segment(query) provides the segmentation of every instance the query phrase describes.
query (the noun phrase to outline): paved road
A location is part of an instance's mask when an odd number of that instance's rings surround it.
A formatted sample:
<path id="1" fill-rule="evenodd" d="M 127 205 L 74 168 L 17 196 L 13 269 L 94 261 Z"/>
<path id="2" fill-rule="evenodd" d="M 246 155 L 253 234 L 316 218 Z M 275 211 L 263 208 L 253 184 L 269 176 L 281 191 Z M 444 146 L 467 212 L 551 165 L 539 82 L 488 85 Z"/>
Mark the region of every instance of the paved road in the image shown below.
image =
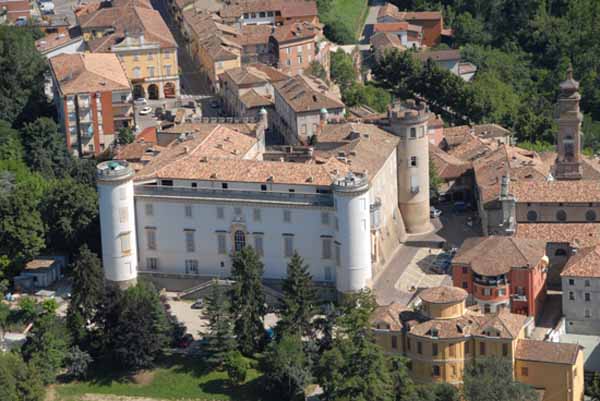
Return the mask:
<path id="1" fill-rule="evenodd" d="M 73 8 L 79 3 L 78 0 L 53 0 L 55 6 L 54 13 L 57 15 L 62 15 L 66 16 L 69 22 L 70 26 L 74 26 L 76 24 L 76 20 Z"/>
<path id="2" fill-rule="evenodd" d="M 379 10 L 384 3 L 385 5 L 385 1 L 378 0 L 370 1 L 369 8 L 369 12 L 367 17 L 365 21 L 365 25 L 363 29 L 363 33 L 360 40 L 360 44 L 370 44 L 369 40 L 373 33 L 373 26 L 377 21 L 377 17 Z"/>

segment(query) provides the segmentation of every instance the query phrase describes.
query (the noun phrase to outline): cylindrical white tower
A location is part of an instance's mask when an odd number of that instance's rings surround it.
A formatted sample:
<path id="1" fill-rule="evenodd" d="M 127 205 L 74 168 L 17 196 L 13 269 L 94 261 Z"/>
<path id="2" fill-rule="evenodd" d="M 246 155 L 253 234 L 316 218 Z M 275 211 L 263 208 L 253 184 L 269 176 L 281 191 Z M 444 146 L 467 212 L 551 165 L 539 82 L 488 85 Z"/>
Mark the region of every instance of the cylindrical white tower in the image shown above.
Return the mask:
<path id="1" fill-rule="evenodd" d="M 368 191 L 369 187 L 367 175 L 357 175 L 349 173 L 346 177 L 336 180 L 333 186 L 334 196 L 339 227 L 337 238 L 339 245 L 339 264 L 336 276 L 336 288 L 340 293 L 356 292 L 368 286 L 372 277 L 370 229 L 370 212 Z"/>
<path id="2" fill-rule="evenodd" d="M 136 284 L 137 276 L 137 249 L 134 202 L 133 171 L 125 161 L 107 161 L 100 163 L 97 167 L 97 185 L 99 196 L 99 202 L 102 248 L 104 276 L 107 284 L 115 285 L 122 289 Z"/>
<path id="3" fill-rule="evenodd" d="M 433 227 L 430 221 L 429 153 L 429 142 L 427 128 L 427 124 L 431 115 L 424 103 L 416 103 L 412 100 L 390 109 L 389 118 L 391 131 L 401 139 L 397 148 L 398 200 L 399 206 L 406 229 L 409 234 L 422 234 L 432 231 Z"/>

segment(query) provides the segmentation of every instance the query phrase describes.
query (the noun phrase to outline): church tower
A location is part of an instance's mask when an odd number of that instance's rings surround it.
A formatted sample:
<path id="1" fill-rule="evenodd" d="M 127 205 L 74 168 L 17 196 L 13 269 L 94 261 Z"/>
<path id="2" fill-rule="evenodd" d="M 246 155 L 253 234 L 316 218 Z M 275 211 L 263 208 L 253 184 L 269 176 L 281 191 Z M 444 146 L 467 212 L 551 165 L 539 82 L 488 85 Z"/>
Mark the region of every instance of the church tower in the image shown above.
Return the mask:
<path id="1" fill-rule="evenodd" d="M 573 79 L 573 70 L 570 65 L 567 71 L 567 79 L 560 84 L 560 93 L 558 101 L 559 116 L 558 119 L 559 130 L 557 136 L 557 158 L 555 164 L 555 178 L 559 180 L 577 180 L 582 178 L 581 153 L 581 126 L 583 118 L 579 108 L 579 102 L 581 97 L 578 91 L 579 87 L 579 83 Z"/>

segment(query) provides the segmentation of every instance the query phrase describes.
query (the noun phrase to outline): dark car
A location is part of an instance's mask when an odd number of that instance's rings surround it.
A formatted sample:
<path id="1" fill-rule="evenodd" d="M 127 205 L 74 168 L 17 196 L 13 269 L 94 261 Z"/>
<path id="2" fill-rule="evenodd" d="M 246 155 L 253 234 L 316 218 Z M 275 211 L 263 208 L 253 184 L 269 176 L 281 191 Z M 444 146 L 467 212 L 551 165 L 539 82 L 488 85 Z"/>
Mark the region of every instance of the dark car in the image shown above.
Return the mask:
<path id="1" fill-rule="evenodd" d="M 198 298 L 191 306 L 192 309 L 202 309 L 204 305 L 204 302 L 202 298 Z"/>
<path id="2" fill-rule="evenodd" d="M 193 336 L 190 334 L 185 334 L 176 344 L 178 348 L 187 348 L 191 345 L 194 340 L 193 341 Z"/>
<path id="3" fill-rule="evenodd" d="M 161 107 L 156 107 L 155 110 L 154 114 L 156 118 L 162 119 L 164 112 L 163 108 Z"/>

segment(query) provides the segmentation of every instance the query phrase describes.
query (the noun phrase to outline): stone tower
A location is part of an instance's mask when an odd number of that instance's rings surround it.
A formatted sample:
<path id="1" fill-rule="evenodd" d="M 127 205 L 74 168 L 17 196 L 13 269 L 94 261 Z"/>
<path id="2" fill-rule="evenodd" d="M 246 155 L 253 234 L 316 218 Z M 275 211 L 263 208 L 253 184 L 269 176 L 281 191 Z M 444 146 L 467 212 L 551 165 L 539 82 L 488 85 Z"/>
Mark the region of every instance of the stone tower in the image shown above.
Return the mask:
<path id="1" fill-rule="evenodd" d="M 580 94 L 578 93 L 579 83 L 573 79 L 573 70 L 570 65 L 567 72 L 567 79 L 560 84 L 560 93 L 558 101 L 558 107 L 559 115 L 558 120 L 559 130 L 557 136 L 557 156 L 555 164 L 555 178 L 559 180 L 576 180 L 582 178 L 581 154 L 581 126 L 583 118 L 579 108 Z"/>
<path id="2" fill-rule="evenodd" d="M 124 289 L 136 283 L 137 279 L 137 248 L 134 204 L 133 171 L 125 161 L 106 161 L 97 165 L 97 185 L 99 196 L 99 213 L 101 229 L 103 268 L 105 280 L 108 285 L 114 285 Z"/>
<path id="3" fill-rule="evenodd" d="M 390 108 L 389 115 L 390 130 L 400 138 L 397 154 L 398 200 L 399 206 L 406 230 L 408 234 L 422 234 L 432 231 L 433 227 L 430 221 L 429 155 L 429 142 L 427 130 L 427 125 L 431 115 L 425 104 L 410 100 Z"/>

